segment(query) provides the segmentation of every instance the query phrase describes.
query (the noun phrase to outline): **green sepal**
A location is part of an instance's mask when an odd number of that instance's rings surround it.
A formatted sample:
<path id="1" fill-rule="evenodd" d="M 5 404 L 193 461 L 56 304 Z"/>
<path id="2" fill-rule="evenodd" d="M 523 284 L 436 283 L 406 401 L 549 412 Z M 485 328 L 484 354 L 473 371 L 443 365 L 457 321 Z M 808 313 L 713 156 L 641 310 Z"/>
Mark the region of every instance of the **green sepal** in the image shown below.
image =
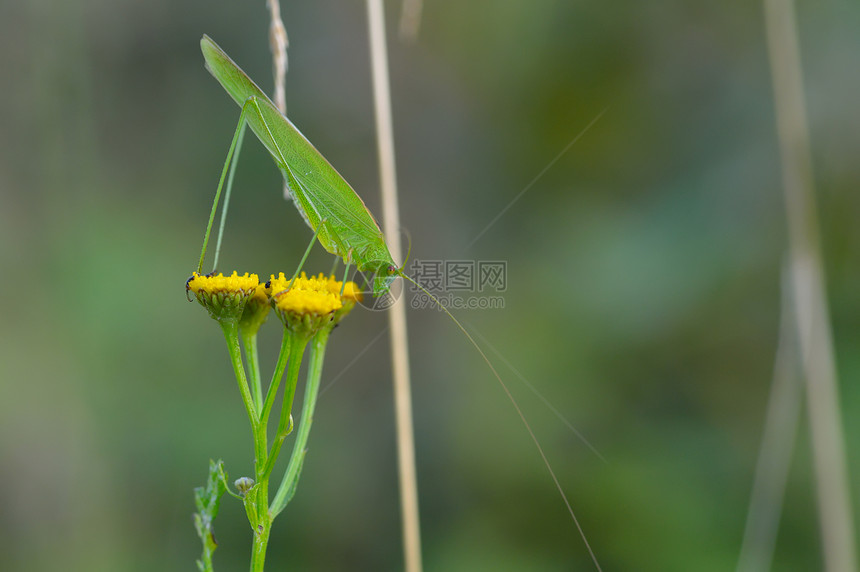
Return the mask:
<path id="1" fill-rule="evenodd" d="M 314 335 L 329 325 L 330 325 L 335 314 L 329 313 L 321 315 L 286 311 L 278 307 L 276 298 L 273 296 L 271 304 L 277 315 L 288 331 L 304 339 L 304 343 L 311 339 Z"/>
<path id="2" fill-rule="evenodd" d="M 197 533 L 203 543 L 203 551 L 201 559 L 197 561 L 198 569 L 202 572 L 212 572 L 212 554 L 217 547 L 217 543 L 214 536 L 213 523 L 218 512 L 221 498 L 227 489 L 227 477 L 223 467 L 223 460 L 215 461 L 210 460 L 209 475 L 205 486 L 194 488 L 195 502 L 198 512 L 194 514 L 194 522 Z"/>
<path id="3" fill-rule="evenodd" d="M 262 325 L 266 320 L 271 309 L 271 306 L 267 296 L 262 295 L 260 296 L 253 296 L 249 298 L 244 307 L 241 317 L 238 322 L 241 336 L 251 336 L 256 335 Z"/>
<path id="4" fill-rule="evenodd" d="M 201 291 L 194 294 L 198 301 L 209 313 L 212 318 L 219 322 L 238 322 L 242 316 L 247 302 L 254 290 L 250 291 L 211 292 Z"/>
<path id="5" fill-rule="evenodd" d="M 249 522 L 252 530 L 256 530 L 259 523 L 259 517 L 257 508 L 258 494 L 260 491 L 260 484 L 256 484 L 247 490 L 243 496 L 243 502 Z"/>

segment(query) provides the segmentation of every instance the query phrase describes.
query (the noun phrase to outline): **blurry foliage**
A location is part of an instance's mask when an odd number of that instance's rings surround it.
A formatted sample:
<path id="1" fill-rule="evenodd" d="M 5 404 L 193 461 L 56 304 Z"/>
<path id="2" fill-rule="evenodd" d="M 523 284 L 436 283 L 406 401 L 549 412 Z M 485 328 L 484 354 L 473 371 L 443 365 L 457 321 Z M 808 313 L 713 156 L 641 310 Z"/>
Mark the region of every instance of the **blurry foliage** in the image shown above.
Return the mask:
<path id="1" fill-rule="evenodd" d="M 610 461 L 603 464 L 503 368 L 503 373 L 532 421 L 605 570 L 723 570 L 733 568 L 739 549 L 776 343 L 780 265 L 786 242 L 769 79 L 759 4 L 524 2 L 426 2 L 418 44 L 405 46 L 390 38 L 402 211 L 418 259 L 508 260 L 505 311 L 465 312 L 462 317 L 494 344 Z M 203 69 L 198 40 L 207 32 L 267 89 L 271 86 L 265 6 L 245 3 L 33 0 L 0 3 L 0 126 L 0 251 L 4 288 L 0 354 L 0 564 L 3 570 L 191 570 L 199 548 L 192 523 L 193 487 L 203 481 L 209 459 L 222 456 L 231 475 L 247 473 L 249 437 L 217 327 L 183 296 L 183 283 L 194 267 L 208 207 L 239 111 Z M 428 570 L 589 570 L 588 556 L 532 444 L 484 365 L 443 317 L 424 311 L 410 313 L 425 560 Z M 387 343 L 384 336 L 322 395 L 302 486 L 286 517 L 273 528 L 272 569 L 399 569 L 400 543 Z M 799 14 L 823 236 L 852 474 L 860 474 L 860 433 L 858 259 L 860 76 L 856 72 L 858 4 L 839 0 L 823 5 L 802 5 Z M 363 3 L 282 1 L 291 46 L 287 94 L 290 116 L 379 214 Z M 254 141 L 244 151 L 226 238 L 223 269 L 267 273 L 292 269 L 310 235 L 292 206 L 280 200 L 279 173 Z M 821 561 L 806 441 L 798 444 L 776 551 L 775 570 L 815 570 Z M 358 312 L 334 337 L 324 376 L 337 376 L 385 325 L 384 315 Z M 216 569 L 244 568 L 251 539 L 239 504 L 226 499 L 219 517 Z M 465 246 L 604 108 L 607 114 L 472 247 Z M 310 268 L 328 269 L 331 258 L 317 249 Z M 261 349 L 273 361 L 277 331 Z M 389 24 L 392 29 L 400 9 L 389 1 Z M 200 387 L 222 385 L 220 397 Z"/>

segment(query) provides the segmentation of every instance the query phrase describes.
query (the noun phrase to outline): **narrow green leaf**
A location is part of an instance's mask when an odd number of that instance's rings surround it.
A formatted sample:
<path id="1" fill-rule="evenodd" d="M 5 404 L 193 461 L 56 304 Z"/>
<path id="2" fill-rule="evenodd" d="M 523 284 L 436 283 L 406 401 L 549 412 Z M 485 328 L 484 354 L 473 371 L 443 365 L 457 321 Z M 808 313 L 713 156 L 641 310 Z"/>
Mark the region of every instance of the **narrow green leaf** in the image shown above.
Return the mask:
<path id="1" fill-rule="evenodd" d="M 227 477 L 223 467 L 223 461 L 220 460 L 216 462 L 210 460 L 209 475 L 205 486 L 194 488 L 195 504 L 198 512 L 194 514 L 194 524 L 203 545 L 202 559 L 197 561 L 198 569 L 202 572 L 212 572 L 212 554 L 217 547 L 217 543 L 214 536 L 213 525 L 214 520 L 218 513 L 221 497 L 227 489 Z"/>

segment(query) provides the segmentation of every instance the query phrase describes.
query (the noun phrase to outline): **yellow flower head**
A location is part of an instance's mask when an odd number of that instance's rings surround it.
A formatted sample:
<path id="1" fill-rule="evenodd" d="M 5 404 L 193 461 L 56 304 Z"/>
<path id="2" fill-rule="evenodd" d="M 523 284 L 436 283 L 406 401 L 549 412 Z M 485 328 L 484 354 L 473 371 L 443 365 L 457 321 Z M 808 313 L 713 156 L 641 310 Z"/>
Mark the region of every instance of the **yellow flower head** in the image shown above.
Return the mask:
<path id="1" fill-rule="evenodd" d="M 354 282 L 350 281 L 344 286 L 342 281 L 338 281 L 331 277 L 325 277 L 321 272 L 317 278 L 319 281 L 326 281 L 329 291 L 341 298 L 345 305 L 348 301 L 355 302 L 361 302 L 363 299 L 363 295 L 357 284 Z M 343 293 L 341 295 L 341 289 L 343 289 Z"/>
<path id="2" fill-rule="evenodd" d="M 362 299 L 358 286 L 351 282 L 347 283 L 342 297 L 340 292 L 342 283 L 322 274 L 308 278 L 304 272 L 293 283 L 281 272 L 278 277 L 272 276 L 267 285 L 274 306 L 281 316 L 285 324 L 292 329 L 300 328 L 314 331 L 333 321 L 337 321 L 354 306 L 356 300 Z"/>
<path id="3" fill-rule="evenodd" d="M 245 274 L 240 276 L 234 271 L 231 276 L 217 275 L 199 275 L 195 271 L 186 283 L 186 290 L 194 293 L 195 297 L 209 312 L 212 317 L 217 320 L 238 320 L 241 316 L 246 303 L 256 293 L 259 283 L 257 274 Z"/>
<path id="4" fill-rule="evenodd" d="M 277 278 L 272 276 L 269 284 L 269 291 L 278 309 L 299 314 L 313 314 L 320 315 L 330 313 L 342 307 L 339 292 L 332 292 L 327 279 L 314 277 L 309 279 L 304 272 L 293 283 L 281 272 Z"/>
<path id="5" fill-rule="evenodd" d="M 240 276 L 235 270 L 230 276 L 225 276 L 221 273 L 214 275 L 200 275 L 195 271 L 187 284 L 188 289 L 197 294 L 200 292 L 217 293 L 232 292 L 241 292 L 247 294 L 258 286 L 259 282 L 258 275 L 246 273 Z"/>
<path id="6" fill-rule="evenodd" d="M 333 322 L 337 324 L 344 316 L 350 312 L 357 302 L 363 301 L 363 294 L 358 286 L 355 282 L 350 281 L 345 284 L 341 281 L 337 281 L 334 277 L 325 277 L 322 273 L 318 277 L 319 280 L 326 280 L 329 291 L 340 297 L 343 307 L 335 312 Z"/>

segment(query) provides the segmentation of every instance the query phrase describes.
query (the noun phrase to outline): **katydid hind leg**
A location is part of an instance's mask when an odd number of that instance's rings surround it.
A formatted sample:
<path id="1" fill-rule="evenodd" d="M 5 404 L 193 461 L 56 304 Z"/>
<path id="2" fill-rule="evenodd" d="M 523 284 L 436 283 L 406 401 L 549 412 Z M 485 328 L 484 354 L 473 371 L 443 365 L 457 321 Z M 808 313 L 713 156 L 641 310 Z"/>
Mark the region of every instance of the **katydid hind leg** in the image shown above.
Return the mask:
<path id="1" fill-rule="evenodd" d="M 291 194 L 290 189 L 291 185 L 299 185 L 298 181 L 293 174 L 291 169 L 280 146 L 263 114 L 257 97 L 251 96 L 246 102 L 252 105 L 261 124 L 265 127 L 266 135 L 272 146 L 277 152 L 275 159 L 278 165 L 284 172 L 289 174 L 289 180 L 284 180 L 284 197 L 293 201 L 308 226 L 313 226 L 300 205 Z"/>
<path id="2" fill-rule="evenodd" d="M 246 121 L 241 121 L 241 126 L 235 150 L 233 154 L 225 191 L 223 206 L 221 208 L 221 215 L 213 263 L 213 271 L 217 268 L 221 249 L 227 214 L 232 194 L 232 188 L 236 169 L 239 159 L 244 139 L 247 123 Z"/>
<path id="3" fill-rule="evenodd" d="M 270 126 L 261 110 L 259 99 L 253 96 L 248 98 L 246 103 L 253 107 L 256 117 L 265 128 L 266 138 L 277 153 L 272 155 L 285 175 L 289 187 L 296 189 L 307 189 L 295 172 L 293 168 L 287 161 L 284 153 Z M 320 241 L 328 251 L 342 258 L 345 263 L 355 263 L 352 248 L 343 241 L 338 232 L 338 223 L 319 212 L 313 204 L 309 206 L 314 209 L 314 214 L 317 218 L 316 230 L 318 234 L 324 227 L 325 233 L 321 235 L 333 244 L 334 252 L 330 249 L 332 245 L 326 245 Z M 305 211 L 306 203 L 300 202 L 296 197 L 292 197 L 297 209 L 309 227 L 314 228 L 308 212 Z"/>
<path id="4" fill-rule="evenodd" d="M 239 119 L 222 171 L 216 191 L 205 232 L 198 265 L 197 274 L 201 273 L 209 239 L 221 194 L 228 174 L 234 153 L 242 137 L 246 120 L 246 115 L 248 107 L 246 103 L 242 108 Z"/>
<path id="5" fill-rule="evenodd" d="M 264 126 L 267 139 L 278 154 L 273 157 L 285 176 L 285 189 L 293 188 L 300 189 L 301 183 L 286 160 L 284 153 L 260 108 L 260 104 L 257 98 L 252 96 L 246 101 L 246 105 L 250 105 L 253 109 L 257 119 Z M 330 240 L 336 243 L 339 252 L 346 252 L 343 244 L 339 242 L 331 224 L 317 212 L 313 213 L 317 216 L 318 223 L 315 228 L 301 203 L 294 197 L 290 196 L 306 224 L 315 231 L 315 237 L 319 236 L 324 227 Z"/>
<path id="6" fill-rule="evenodd" d="M 339 225 L 343 223 L 331 219 L 328 214 L 319 211 L 316 206 L 293 196 L 293 201 L 306 224 L 317 232 L 321 243 L 327 251 L 340 257 L 347 263 L 356 263 L 351 245 L 347 244 L 340 235 Z M 270 125 L 262 111 L 259 98 L 250 95 L 242 109 L 249 107 L 255 118 L 262 125 L 264 133 L 257 133 L 258 138 L 265 139 L 264 146 L 271 147 L 270 152 L 284 175 L 287 186 L 297 192 L 303 189 L 310 194 L 299 176 L 287 161 L 283 150 Z M 311 213 L 316 217 L 316 225 L 311 221 Z M 314 209 L 314 213 L 306 212 L 306 208 Z M 262 105 L 269 105 L 264 101 Z M 359 256 L 359 263 L 363 262 Z"/>
<path id="7" fill-rule="evenodd" d="M 259 101 L 256 96 L 249 96 L 243 107 L 249 106 L 253 109 L 257 119 L 265 128 L 266 137 L 273 148 L 277 151 L 277 155 L 273 157 L 278 165 L 285 173 L 289 173 L 289 180 L 284 180 L 284 197 L 295 202 L 297 207 L 308 226 L 312 226 L 307 216 L 290 192 L 291 184 L 296 185 L 299 183 L 292 174 L 292 170 L 287 162 L 283 151 L 274 135 L 270 126 L 261 110 Z M 258 133 L 258 137 L 262 140 L 262 136 Z"/>

